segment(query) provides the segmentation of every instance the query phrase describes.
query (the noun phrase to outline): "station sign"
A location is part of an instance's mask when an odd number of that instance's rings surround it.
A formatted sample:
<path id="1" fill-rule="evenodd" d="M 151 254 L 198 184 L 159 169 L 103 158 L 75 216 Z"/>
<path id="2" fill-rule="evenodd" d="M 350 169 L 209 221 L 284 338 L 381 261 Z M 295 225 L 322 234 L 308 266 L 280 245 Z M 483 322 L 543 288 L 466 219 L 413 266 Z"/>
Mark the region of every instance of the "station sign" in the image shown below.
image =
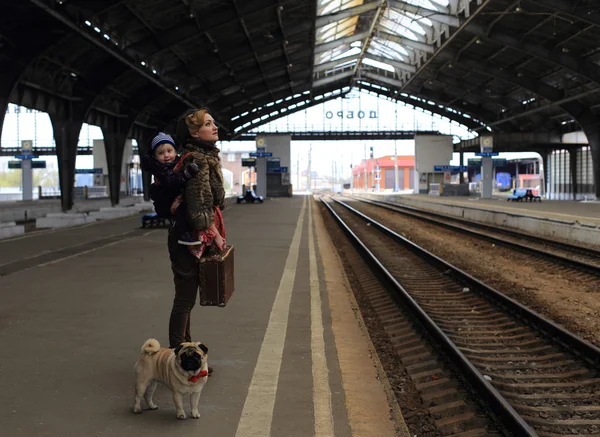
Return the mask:
<path id="1" fill-rule="evenodd" d="M 102 174 L 102 168 L 92 168 L 90 169 L 75 169 L 75 174 Z"/>
<path id="2" fill-rule="evenodd" d="M 498 156 L 499 154 L 499 152 L 483 152 L 479 153 L 475 153 L 475 156 L 485 157 L 489 157 Z"/>
<path id="3" fill-rule="evenodd" d="M 288 167 L 277 167 L 270 169 L 271 172 L 276 173 L 288 173 Z"/>
<path id="4" fill-rule="evenodd" d="M 494 167 L 503 167 L 507 165 L 507 160 L 503 158 L 498 158 L 500 159 L 494 159 L 493 158 L 492 163 Z M 479 159 L 468 159 L 468 166 L 473 167 L 481 167 L 481 160 Z"/>
<path id="5" fill-rule="evenodd" d="M 32 160 L 31 163 L 31 168 L 34 169 L 41 169 L 46 168 L 46 161 L 42 160 Z M 8 163 L 8 169 L 21 169 L 22 167 L 22 160 L 10 160 Z"/>
<path id="6" fill-rule="evenodd" d="M 467 171 L 467 167 L 465 166 L 442 165 L 435 165 L 434 168 L 434 172 L 456 172 Z"/>
<path id="7" fill-rule="evenodd" d="M 255 167 L 256 165 L 256 158 L 242 158 L 242 164 L 241 162 L 242 167 Z"/>
<path id="8" fill-rule="evenodd" d="M 251 157 L 272 157 L 272 152 L 252 152 L 248 154 Z"/>

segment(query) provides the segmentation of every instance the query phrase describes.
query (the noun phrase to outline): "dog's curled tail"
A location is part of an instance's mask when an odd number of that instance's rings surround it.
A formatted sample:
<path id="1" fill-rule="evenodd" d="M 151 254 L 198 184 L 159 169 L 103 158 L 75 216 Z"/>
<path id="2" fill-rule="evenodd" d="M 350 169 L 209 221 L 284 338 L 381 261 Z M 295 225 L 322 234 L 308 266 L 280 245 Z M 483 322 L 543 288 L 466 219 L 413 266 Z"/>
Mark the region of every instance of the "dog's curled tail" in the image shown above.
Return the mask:
<path id="1" fill-rule="evenodd" d="M 161 347 L 159 341 L 155 339 L 151 338 L 146 341 L 143 345 L 141 349 L 142 353 L 150 354 L 150 355 L 154 354 L 159 351 Z"/>

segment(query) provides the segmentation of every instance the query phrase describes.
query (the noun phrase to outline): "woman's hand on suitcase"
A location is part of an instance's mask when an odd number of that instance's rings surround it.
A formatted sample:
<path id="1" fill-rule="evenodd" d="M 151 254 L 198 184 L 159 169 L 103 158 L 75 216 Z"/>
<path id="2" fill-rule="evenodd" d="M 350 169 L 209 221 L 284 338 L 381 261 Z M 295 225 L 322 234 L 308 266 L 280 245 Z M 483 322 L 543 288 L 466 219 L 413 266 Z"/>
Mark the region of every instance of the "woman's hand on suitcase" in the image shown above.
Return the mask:
<path id="1" fill-rule="evenodd" d="M 222 251 L 225 250 L 226 246 L 226 242 L 225 241 L 220 234 L 217 233 L 216 237 L 215 235 L 214 243 L 217 247 L 218 249 Z"/>

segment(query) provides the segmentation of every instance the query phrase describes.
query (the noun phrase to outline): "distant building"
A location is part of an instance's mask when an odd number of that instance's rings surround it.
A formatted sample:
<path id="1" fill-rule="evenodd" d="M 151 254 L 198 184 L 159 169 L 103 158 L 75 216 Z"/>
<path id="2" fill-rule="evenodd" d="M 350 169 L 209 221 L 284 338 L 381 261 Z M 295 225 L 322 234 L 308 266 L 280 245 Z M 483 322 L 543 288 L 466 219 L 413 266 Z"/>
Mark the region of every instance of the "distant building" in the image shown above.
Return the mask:
<path id="1" fill-rule="evenodd" d="M 232 175 L 232 185 L 230 188 L 230 192 L 237 194 L 242 194 L 242 184 L 249 184 L 249 172 L 248 167 L 242 167 L 241 162 L 243 158 L 249 158 L 249 152 L 243 152 L 230 150 L 222 152 L 221 156 L 223 169 L 228 170 Z M 253 180 L 255 184 L 255 179 L 253 176 Z"/>
<path id="2" fill-rule="evenodd" d="M 368 190 L 374 189 L 376 185 L 376 171 L 378 166 L 380 171 L 380 190 L 394 190 L 395 177 L 394 172 L 395 168 L 393 155 L 389 155 L 382 157 L 362 160 L 360 164 L 353 167 L 352 172 L 354 189 L 365 189 L 365 168 L 366 170 L 366 186 Z M 414 156 L 397 156 L 398 174 L 398 190 L 404 190 L 414 189 Z"/>

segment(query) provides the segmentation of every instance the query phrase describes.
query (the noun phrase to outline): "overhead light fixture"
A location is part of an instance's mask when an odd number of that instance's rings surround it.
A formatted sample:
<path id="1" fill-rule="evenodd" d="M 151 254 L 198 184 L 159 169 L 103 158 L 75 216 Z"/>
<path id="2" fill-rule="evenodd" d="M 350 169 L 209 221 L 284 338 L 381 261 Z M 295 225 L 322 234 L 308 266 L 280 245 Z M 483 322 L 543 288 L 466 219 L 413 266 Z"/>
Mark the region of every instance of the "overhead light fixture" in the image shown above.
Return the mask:
<path id="1" fill-rule="evenodd" d="M 567 47 L 563 47 L 562 50 L 563 53 L 567 53 L 569 52 L 569 48 Z"/>

